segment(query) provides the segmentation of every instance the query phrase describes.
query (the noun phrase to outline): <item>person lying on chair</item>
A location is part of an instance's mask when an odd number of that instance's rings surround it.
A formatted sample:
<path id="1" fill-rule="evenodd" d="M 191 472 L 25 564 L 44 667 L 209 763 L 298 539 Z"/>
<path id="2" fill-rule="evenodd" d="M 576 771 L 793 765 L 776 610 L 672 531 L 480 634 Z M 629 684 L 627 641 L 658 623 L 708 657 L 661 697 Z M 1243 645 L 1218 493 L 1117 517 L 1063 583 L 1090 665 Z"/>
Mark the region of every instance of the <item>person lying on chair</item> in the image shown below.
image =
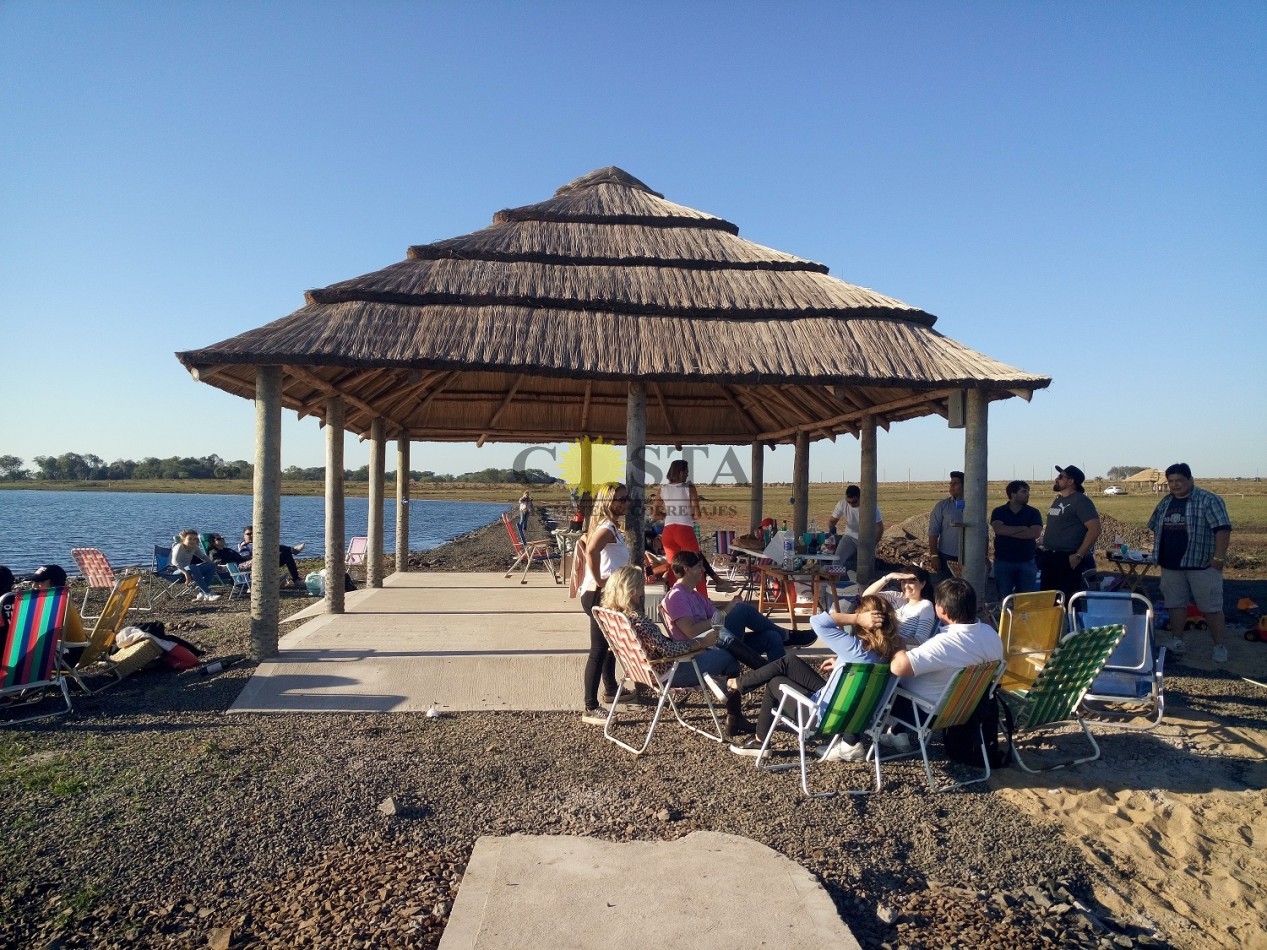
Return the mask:
<path id="1" fill-rule="evenodd" d="M 294 556 L 304 550 L 305 544 L 301 543 L 293 546 L 279 545 L 279 565 L 286 568 L 290 576 L 290 586 L 295 589 L 303 588 L 304 584 L 300 576 Z M 249 560 L 253 560 L 253 526 L 246 526 L 243 530 L 243 539 L 239 544 L 237 553 Z"/>

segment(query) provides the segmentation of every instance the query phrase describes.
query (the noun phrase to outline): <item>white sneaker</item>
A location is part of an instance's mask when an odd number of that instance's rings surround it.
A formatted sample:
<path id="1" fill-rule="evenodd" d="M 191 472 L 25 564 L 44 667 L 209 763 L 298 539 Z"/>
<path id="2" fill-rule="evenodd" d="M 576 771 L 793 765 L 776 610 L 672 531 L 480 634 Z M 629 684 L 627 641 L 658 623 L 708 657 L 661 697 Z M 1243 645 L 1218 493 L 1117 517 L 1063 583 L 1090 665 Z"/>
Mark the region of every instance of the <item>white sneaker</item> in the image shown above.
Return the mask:
<path id="1" fill-rule="evenodd" d="M 1179 655 L 1186 653 L 1186 645 L 1183 639 L 1178 637 L 1173 637 L 1164 644 L 1168 652 Z"/>
<path id="2" fill-rule="evenodd" d="M 1228 651 L 1226 646 L 1220 644 L 1213 647 L 1211 658 L 1214 663 L 1222 664 L 1228 662 Z"/>
<path id="3" fill-rule="evenodd" d="M 207 595 L 200 591 L 195 593 L 194 599 L 197 601 L 203 601 Z"/>
<path id="4" fill-rule="evenodd" d="M 822 757 L 822 761 L 861 761 L 866 758 L 867 750 L 863 743 L 852 744 L 841 739 Z"/>
<path id="5" fill-rule="evenodd" d="M 207 602 L 214 602 L 220 599 L 221 595 L 215 594 L 203 594 L 201 599 Z"/>
<path id="6" fill-rule="evenodd" d="M 292 551 L 294 554 L 298 554 L 302 552 L 307 544 L 301 542 L 301 543 L 292 546 Z"/>
<path id="7" fill-rule="evenodd" d="M 911 750 L 911 743 L 910 736 L 905 733 L 893 733 L 885 732 L 880 734 L 880 745 L 887 747 L 892 748 L 900 752 L 905 752 Z"/>

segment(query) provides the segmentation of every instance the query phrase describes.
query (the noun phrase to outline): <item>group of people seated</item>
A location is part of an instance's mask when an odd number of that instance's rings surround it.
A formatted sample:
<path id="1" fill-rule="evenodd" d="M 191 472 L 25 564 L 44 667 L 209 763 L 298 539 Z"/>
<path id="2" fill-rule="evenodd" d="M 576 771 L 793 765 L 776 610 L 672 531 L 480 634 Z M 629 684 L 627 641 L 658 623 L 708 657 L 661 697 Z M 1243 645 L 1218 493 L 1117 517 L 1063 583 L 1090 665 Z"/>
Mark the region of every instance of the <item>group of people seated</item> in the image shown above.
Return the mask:
<path id="1" fill-rule="evenodd" d="M 727 705 L 726 725 L 733 753 L 756 756 L 774 720 L 783 683 L 815 700 L 838 663 L 884 663 L 916 695 L 934 702 L 957 671 L 972 664 L 1002 659 L 1002 643 L 995 629 L 978 621 L 977 594 L 965 580 L 951 577 L 932 589 L 930 574 L 920 567 L 884 575 L 865 590 L 853 611 L 824 611 L 811 617 L 809 633 L 795 633 L 779 626 L 740 599 L 717 605 L 697 591 L 703 575 L 703 555 L 682 549 L 670 562 L 678 580 L 663 600 L 664 630 L 644 612 L 645 572 L 628 565 L 613 571 L 602 589 L 602 606 L 626 615 L 649 659 L 667 659 L 704 649 L 695 659 L 705 683 L 697 683 L 692 666 L 678 666 L 671 687 L 705 686 Z M 835 654 L 817 666 L 787 651 L 787 647 L 808 645 L 820 639 Z M 857 735 L 843 737 L 831 751 L 831 757 L 859 761 L 868 753 Z M 743 716 L 743 695 L 765 689 L 756 725 Z M 904 750 L 911 742 L 896 724 L 882 739 Z"/>
<path id="2" fill-rule="evenodd" d="M 216 601 L 220 596 L 213 593 L 210 586 L 216 578 L 220 568 L 233 563 L 239 571 L 250 571 L 253 564 L 253 527 L 246 526 L 236 550 L 229 547 L 220 533 L 201 534 L 193 528 L 184 529 L 177 536 L 171 550 L 171 560 L 165 575 L 170 581 L 192 584 L 198 588 L 196 598 L 201 601 Z M 286 568 L 289 574 L 289 586 L 293 589 L 304 588 L 294 556 L 302 552 L 305 545 L 301 543 L 293 546 L 279 545 L 279 566 Z"/>

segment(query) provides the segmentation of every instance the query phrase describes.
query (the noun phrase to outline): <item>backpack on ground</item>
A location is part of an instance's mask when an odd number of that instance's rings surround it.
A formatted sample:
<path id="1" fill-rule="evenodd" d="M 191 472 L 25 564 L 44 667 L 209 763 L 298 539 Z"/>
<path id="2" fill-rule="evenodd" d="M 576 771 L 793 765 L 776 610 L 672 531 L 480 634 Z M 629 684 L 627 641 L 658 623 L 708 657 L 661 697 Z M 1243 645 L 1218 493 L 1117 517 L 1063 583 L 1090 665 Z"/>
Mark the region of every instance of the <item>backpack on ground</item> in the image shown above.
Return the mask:
<path id="1" fill-rule="evenodd" d="M 941 733 L 947 757 L 953 761 L 982 767 L 981 745 L 983 739 L 990 768 L 1002 768 L 1012 763 L 1013 719 L 1011 711 L 995 688 L 984 696 L 968 721 L 961 725 L 946 728 Z"/>

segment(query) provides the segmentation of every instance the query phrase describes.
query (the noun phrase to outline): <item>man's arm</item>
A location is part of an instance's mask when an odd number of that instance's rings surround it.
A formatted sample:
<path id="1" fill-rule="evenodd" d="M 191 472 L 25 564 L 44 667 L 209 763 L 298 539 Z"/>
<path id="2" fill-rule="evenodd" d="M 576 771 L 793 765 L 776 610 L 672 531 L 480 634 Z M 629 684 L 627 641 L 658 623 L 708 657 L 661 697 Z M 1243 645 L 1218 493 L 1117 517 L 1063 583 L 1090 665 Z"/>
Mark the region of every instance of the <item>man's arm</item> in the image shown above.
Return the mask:
<path id="1" fill-rule="evenodd" d="M 894 655 L 890 661 L 890 669 L 891 673 L 899 677 L 906 678 L 913 675 L 913 670 L 906 649 L 900 649 Z"/>
<path id="2" fill-rule="evenodd" d="M 1084 559 L 1094 548 L 1096 542 L 1100 536 L 1102 529 L 1099 517 L 1084 522 L 1087 531 L 1085 538 L 1075 554 L 1070 557 L 1076 559 L 1075 563 Z"/>

